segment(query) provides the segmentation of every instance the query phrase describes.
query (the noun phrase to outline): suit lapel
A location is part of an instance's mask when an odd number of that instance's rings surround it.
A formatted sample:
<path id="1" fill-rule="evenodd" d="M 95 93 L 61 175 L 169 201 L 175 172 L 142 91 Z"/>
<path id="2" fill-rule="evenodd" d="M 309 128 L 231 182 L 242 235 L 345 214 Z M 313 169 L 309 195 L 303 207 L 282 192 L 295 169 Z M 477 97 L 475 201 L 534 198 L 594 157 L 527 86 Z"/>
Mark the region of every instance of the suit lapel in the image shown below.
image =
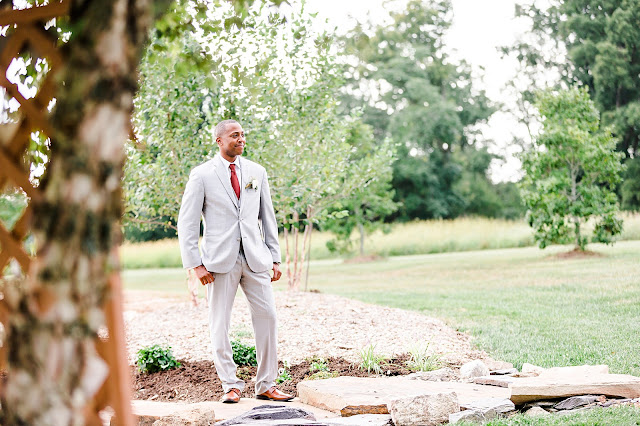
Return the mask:
<path id="1" fill-rule="evenodd" d="M 238 200 L 232 187 L 229 176 L 225 168 L 225 163 L 218 157 L 218 164 L 215 171 L 229 197 L 237 209 L 238 205 Z"/>
<path id="2" fill-rule="evenodd" d="M 244 210 L 242 205 L 247 203 L 242 203 L 242 197 L 245 196 L 246 191 L 243 190 L 249 181 L 249 176 L 250 178 L 248 167 L 249 167 L 248 163 L 242 160 L 242 157 L 239 158 L 240 164 L 241 175 L 240 180 L 240 188 L 241 194 L 240 211 Z"/>

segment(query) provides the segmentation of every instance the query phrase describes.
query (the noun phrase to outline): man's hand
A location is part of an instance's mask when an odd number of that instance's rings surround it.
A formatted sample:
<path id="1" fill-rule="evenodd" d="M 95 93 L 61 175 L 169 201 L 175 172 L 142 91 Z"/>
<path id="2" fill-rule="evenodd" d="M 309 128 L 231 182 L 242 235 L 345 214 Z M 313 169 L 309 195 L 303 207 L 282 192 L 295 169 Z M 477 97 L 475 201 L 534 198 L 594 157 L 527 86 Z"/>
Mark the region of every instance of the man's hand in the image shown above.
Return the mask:
<path id="1" fill-rule="evenodd" d="M 271 282 L 276 281 L 278 281 L 281 277 L 282 274 L 279 267 L 281 265 L 278 263 L 273 263 L 273 277 L 271 278 Z"/>
<path id="2" fill-rule="evenodd" d="M 203 286 L 204 285 L 214 282 L 214 278 L 212 274 L 202 265 L 195 267 L 193 270 Z"/>

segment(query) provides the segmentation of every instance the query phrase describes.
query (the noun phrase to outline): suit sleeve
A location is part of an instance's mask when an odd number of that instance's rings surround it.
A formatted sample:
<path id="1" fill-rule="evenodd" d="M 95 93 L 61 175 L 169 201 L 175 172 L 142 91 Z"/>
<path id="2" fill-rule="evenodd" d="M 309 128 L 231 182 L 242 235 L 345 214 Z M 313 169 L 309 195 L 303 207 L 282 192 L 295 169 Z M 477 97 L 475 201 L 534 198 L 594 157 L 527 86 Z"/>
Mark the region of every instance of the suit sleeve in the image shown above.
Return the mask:
<path id="1" fill-rule="evenodd" d="M 198 244 L 200 233 L 200 223 L 203 210 L 204 196 L 204 186 L 201 177 L 192 171 L 186 185 L 179 214 L 177 226 L 178 228 L 178 236 L 182 258 L 183 268 L 188 269 L 202 265 L 202 261 L 199 250 Z"/>
<path id="2" fill-rule="evenodd" d="M 271 253 L 273 262 L 276 263 L 281 263 L 281 256 L 278 237 L 278 228 L 271 197 L 270 192 L 267 174 L 265 170 L 261 186 L 260 206 L 259 217 L 262 221 L 265 243 Z"/>

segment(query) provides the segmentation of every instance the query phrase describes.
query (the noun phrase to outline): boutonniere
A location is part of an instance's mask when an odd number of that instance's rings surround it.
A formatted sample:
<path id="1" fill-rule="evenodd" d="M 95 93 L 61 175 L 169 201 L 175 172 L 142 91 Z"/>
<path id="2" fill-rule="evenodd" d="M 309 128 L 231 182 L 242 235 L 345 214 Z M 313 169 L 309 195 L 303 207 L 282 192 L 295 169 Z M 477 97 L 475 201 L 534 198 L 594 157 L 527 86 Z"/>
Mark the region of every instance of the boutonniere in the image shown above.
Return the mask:
<path id="1" fill-rule="evenodd" d="M 245 189 L 254 189 L 254 191 L 258 191 L 258 180 L 252 177 L 249 179 L 249 183 L 245 186 Z"/>

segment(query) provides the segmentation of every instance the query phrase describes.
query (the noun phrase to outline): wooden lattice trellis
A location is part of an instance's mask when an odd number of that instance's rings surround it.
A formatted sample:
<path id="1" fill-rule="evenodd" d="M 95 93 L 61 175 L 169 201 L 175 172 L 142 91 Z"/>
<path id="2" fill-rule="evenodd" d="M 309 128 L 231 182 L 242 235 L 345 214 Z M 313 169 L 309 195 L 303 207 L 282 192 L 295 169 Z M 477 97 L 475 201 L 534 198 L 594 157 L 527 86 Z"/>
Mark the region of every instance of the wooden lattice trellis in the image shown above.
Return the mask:
<path id="1" fill-rule="evenodd" d="M 39 189 L 31 185 L 29 165 L 25 160 L 26 152 L 33 132 L 38 131 L 49 137 L 53 134 L 47 107 L 55 96 L 56 88 L 55 73 L 64 63 L 56 47 L 57 41 L 53 35 L 45 30 L 45 22 L 67 14 L 68 0 L 56 3 L 19 10 L 8 8 L 0 10 L 0 26 L 10 26 L 6 37 L 0 37 L 0 84 L 6 91 L 7 98 L 14 98 L 20 105 L 17 119 L 9 123 L 3 123 L 0 127 L 0 192 L 10 185 L 21 188 L 32 201 L 41 196 Z M 119 273 L 114 273 L 109 280 L 112 297 L 108 299 L 104 307 L 109 335 L 107 340 L 96 339 L 96 347 L 110 368 L 110 373 L 102 388 L 86 410 L 86 424 L 101 424 L 97 413 L 110 405 L 114 411 L 117 424 L 128 425 L 133 423 L 130 402 L 131 397 L 122 312 L 122 299 Z M 12 228 L 8 229 L 0 222 L 0 276 L 3 276 L 8 264 L 15 258 L 23 271 L 29 271 L 30 257 L 22 244 L 30 229 L 32 210 L 28 205 L 22 215 Z M 46 58 L 50 70 L 38 88 L 36 96 L 27 100 L 20 92 L 17 85 L 7 80 L 7 70 L 13 59 L 28 51 L 33 57 Z M 0 322 L 6 325 L 11 312 L 0 298 Z M 6 351 L 11 351 L 10 347 L 1 346 L 0 351 L 0 369 L 6 369 Z"/>

